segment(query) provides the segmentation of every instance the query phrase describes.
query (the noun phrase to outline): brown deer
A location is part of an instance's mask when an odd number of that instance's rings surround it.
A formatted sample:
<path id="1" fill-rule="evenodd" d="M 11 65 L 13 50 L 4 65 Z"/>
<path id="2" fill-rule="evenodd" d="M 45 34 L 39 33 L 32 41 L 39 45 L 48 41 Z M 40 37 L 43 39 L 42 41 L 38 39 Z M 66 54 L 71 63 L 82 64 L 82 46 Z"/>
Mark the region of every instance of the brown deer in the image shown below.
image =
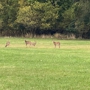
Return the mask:
<path id="1" fill-rule="evenodd" d="M 5 47 L 9 46 L 10 44 L 9 40 L 8 43 L 7 41 Z"/>
<path id="2" fill-rule="evenodd" d="M 60 42 L 57 42 L 53 41 L 53 43 L 56 49 L 56 47 L 57 45 L 60 49 Z"/>
<path id="3" fill-rule="evenodd" d="M 32 42 L 28 41 L 25 40 L 26 47 L 27 45 L 31 45 L 31 43 Z"/>

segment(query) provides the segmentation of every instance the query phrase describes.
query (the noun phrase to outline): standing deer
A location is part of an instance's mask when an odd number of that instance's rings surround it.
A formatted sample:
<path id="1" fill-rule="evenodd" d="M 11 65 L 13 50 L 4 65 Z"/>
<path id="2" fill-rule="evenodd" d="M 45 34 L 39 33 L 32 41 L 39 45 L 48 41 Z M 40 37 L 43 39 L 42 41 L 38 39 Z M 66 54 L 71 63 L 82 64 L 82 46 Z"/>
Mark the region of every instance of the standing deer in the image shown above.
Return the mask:
<path id="1" fill-rule="evenodd" d="M 60 42 L 57 42 L 53 41 L 53 43 L 56 49 L 56 47 L 57 45 L 60 49 Z"/>
<path id="2" fill-rule="evenodd" d="M 36 44 L 36 42 L 27 41 L 25 40 L 26 47 L 28 45 L 30 45 L 35 46 Z"/>
<path id="3" fill-rule="evenodd" d="M 5 47 L 9 46 L 10 44 L 9 40 L 8 43 L 7 41 Z"/>
<path id="4" fill-rule="evenodd" d="M 25 40 L 26 47 L 27 45 L 31 45 L 31 43 L 32 42 L 28 41 Z"/>

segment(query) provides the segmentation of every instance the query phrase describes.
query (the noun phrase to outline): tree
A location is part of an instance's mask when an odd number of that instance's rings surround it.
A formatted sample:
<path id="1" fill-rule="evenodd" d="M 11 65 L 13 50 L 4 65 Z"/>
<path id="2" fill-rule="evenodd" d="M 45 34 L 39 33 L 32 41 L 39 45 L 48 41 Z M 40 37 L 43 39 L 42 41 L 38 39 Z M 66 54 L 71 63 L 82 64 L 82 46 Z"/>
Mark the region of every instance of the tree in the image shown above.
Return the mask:
<path id="1" fill-rule="evenodd" d="M 75 33 L 76 32 L 75 25 L 75 18 L 76 20 L 75 15 L 75 11 L 74 13 L 76 5 L 77 4 L 73 4 L 71 7 L 62 14 L 63 18 L 63 22 L 61 22 L 62 27 L 67 31 L 65 32 L 71 33 Z"/>
<path id="2" fill-rule="evenodd" d="M 23 24 L 27 30 L 28 28 L 33 35 L 34 35 L 37 28 L 42 29 L 47 29 L 45 30 L 49 29 L 53 28 L 53 27 L 55 24 L 56 20 L 58 17 L 58 8 L 59 10 L 58 6 L 54 7 L 50 2 L 42 3 L 36 2 L 34 3 L 29 6 L 25 6 L 19 9 L 18 16 L 16 22 L 19 23 Z"/>
<path id="3" fill-rule="evenodd" d="M 1 0 L 1 5 L 2 3 L 3 8 L 1 16 L 3 22 L 3 26 L 2 24 L 3 32 L 4 30 L 7 31 L 8 34 L 10 32 L 7 30 L 13 29 L 13 24 L 16 18 L 18 7 L 18 0 Z"/>
<path id="4" fill-rule="evenodd" d="M 76 9 L 75 10 L 75 16 L 76 18 L 75 27 L 78 31 L 80 36 L 82 37 L 83 33 L 84 33 L 84 34 L 90 31 L 90 10 L 89 5 L 90 7 L 90 1 L 88 0 L 80 0 L 77 5 Z M 87 37 L 85 35 L 83 36 Z"/>
<path id="5" fill-rule="evenodd" d="M 1 3 L 0 5 L 0 29 L 2 29 L 3 25 L 2 26 L 3 22 L 2 16 L 3 12 L 3 7 Z M 2 34 L 2 31 L 1 32 Z"/>

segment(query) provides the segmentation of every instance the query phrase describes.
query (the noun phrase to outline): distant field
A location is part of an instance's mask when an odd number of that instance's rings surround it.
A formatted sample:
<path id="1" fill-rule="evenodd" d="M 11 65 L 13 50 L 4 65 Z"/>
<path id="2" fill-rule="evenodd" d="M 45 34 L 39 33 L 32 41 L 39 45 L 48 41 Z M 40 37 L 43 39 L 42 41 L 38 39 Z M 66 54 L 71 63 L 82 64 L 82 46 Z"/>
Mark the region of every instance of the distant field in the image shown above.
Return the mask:
<path id="1" fill-rule="evenodd" d="M 20 38 L 0 38 L 0 90 L 90 90 L 90 41 L 88 40 L 65 40 L 47 39 L 38 39 Z M 24 40 L 26 39 L 27 40 L 36 41 L 37 43 L 35 47 L 26 47 Z M 59 50 L 59 48 L 54 48 L 52 41 L 59 41 L 61 42 L 61 46 Z M 11 42 L 10 46 L 6 48 L 4 47 L 7 40 Z"/>

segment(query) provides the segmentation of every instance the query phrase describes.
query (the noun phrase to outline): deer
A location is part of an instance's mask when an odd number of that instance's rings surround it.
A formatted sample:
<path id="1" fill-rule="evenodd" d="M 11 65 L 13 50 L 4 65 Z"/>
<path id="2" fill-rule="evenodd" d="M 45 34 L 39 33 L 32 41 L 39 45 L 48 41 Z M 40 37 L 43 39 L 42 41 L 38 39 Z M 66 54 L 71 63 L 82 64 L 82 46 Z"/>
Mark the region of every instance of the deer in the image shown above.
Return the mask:
<path id="1" fill-rule="evenodd" d="M 26 47 L 28 45 L 32 46 L 30 45 L 35 46 L 36 44 L 36 42 L 27 41 L 25 40 Z"/>
<path id="2" fill-rule="evenodd" d="M 27 41 L 25 40 L 26 47 L 27 45 L 31 45 L 31 41 Z"/>
<path id="3" fill-rule="evenodd" d="M 56 47 L 57 45 L 60 49 L 60 42 L 57 42 L 53 41 L 53 43 L 56 49 Z"/>
<path id="4" fill-rule="evenodd" d="M 10 44 L 9 40 L 8 42 L 7 40 L 5 47 L 9 46 Z"/>

